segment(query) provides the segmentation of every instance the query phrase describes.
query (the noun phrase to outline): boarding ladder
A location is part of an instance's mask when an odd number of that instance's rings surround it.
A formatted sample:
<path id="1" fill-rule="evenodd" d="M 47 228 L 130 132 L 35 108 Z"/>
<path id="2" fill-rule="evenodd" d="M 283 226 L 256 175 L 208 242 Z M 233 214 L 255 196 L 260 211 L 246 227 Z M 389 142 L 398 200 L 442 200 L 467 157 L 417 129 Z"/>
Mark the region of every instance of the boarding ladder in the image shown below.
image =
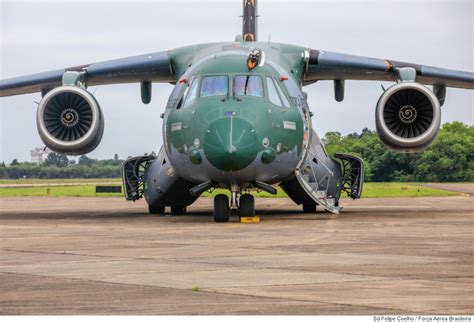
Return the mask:
<path id="1" fill-rule="evenodd" d="M 327 195 L 327 188 L 331 179 L 334 175 L 330 169 L 326 167 L 327 173 L 322 180 L 318 181 L 313 168 L 309 162 L 312 162 L 313 158 L 317 159 L 317 155 L 311 151 L 312 124 L 311 117 L 311 113 L 305 99 L 301 99 L 302 105 L 300 110 L 302 114 L 304 122 L 304 132 L 301 158 L 295 170 L 295 176 L 303 189 L 317 204 L 322 206 L 328 211 L 332 213 L 339 214 L 341 207 L 337 206 L 334 198 Z"/>
<path id="2" fill-rule="evenodd" d="M 336 196 L 332 196 L 328 194 L 328 188 L 332 185 L 337 185 L 337 191 L 344 191 L 352 198 L 360 198 L 364 176 L 364 162 L 358 157 L 346 154 L 337 154 L 336 157 L 341 166 L 342 174 L 342 178 L 340 179 L 340 174 L 334 174 L 323 160 L 319 160 L 317 151 L 316 140 L 312 150 L 312 136 L 313 132 L 312 128 L 311 113 L 305 97 L 301 96 L 299 97 L 292 97 L 292 99 L 299 109 L 304 121 L 304 134 L 301 158 L 295 170 L 295 175 L 299 183 L 305 192 L 318 204 L 331 213 L 339 214 L 342 207 L 339 207 Z M 333 181 L 338 179 L 338 183 Z M 326 151 L 323 152 L 327 155 Z"/>
<path id="3" fill-rule="evenodd" d="M 328 187 L 331 185 L 337 185 L 339 191 L 346 192 L 349 197 L 353 199 L 360 198 L 362 191 L 364 176 L 364 164 L 362 159 L 356 156 L 340 153 L 335 155 L 341 165 L 342 175 L 339 179 L 327 165 L 319 159 L 317 154 L 310 149 L 305 150 L 305 159 L 298 166 L 294 172 L 300 184 L 307 194 L 318 204 L 331 213 L 338 214 L 342 208 L 338 204 L 335 197 L 328 194 Z M 319 165 L 319 176 L 315 171 L 316 167 L 312 162 Z M 338 179 L 338 183 L 333 181 Z"/>
<path id="4" fill-rule="evenodd" d="M 301 186 L 310 197 L 319 205 L 328 211 L 337 215 L 343 207 L 339 207 L 334 196 L 328 195 L 328 188 L 330 184 L 337 184 L 332 181 L 336 180 L 333 172 L 322 162 L 317 162 L 324 167 L 325 174 L 321 177 L 316 176 L 315 169 L 309 162 L 305 162 L 306 159 L 311 162 L 315 159 L 319 161 L 317 156 L 308 148 L 306 152 L 305 160 L 299 164 L 295 171 L 295 175 Z"/>

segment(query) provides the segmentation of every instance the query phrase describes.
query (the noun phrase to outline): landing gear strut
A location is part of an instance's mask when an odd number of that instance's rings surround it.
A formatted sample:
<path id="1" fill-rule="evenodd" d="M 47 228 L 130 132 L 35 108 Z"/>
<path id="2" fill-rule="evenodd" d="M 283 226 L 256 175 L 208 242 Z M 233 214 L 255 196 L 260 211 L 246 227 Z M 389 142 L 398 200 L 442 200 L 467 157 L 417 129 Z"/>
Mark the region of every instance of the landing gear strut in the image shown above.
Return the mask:
<path id="1" fill-rule="evenodd" d="M 220 194 L 214 197 L 214 210 L 213 215 L 215 223 L 216 222 L 228 222 L 230 216 L 229 199 L 226 195 L 222 194 Z"/>

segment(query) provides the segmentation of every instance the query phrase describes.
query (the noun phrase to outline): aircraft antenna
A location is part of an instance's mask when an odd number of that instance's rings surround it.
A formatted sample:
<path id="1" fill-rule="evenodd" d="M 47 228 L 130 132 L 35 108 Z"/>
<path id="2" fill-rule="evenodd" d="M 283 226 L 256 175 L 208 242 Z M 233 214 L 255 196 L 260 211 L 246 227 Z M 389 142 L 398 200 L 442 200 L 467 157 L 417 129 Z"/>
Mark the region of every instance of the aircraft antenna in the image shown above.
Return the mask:
<path id="1" fill-rule="evenodd" d="M 251 41 L 249 42 L 257 41 L 257 33 L 258 29 L 257 18 L 258 18 L 257 11 L 257 0 L 243 0 L 243 26 L 242 37 L 244 42 Z"/>

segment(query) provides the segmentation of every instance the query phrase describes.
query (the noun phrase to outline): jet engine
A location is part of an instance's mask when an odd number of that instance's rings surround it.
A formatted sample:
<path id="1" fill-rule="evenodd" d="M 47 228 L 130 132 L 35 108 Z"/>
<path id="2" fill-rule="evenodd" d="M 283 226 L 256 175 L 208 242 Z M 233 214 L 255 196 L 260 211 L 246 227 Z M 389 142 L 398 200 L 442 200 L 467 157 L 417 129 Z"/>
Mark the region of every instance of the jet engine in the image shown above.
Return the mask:
<path id="1" fill-rule="evenodd" d="M 98 103 L 92 94 L 80 87 L 74 86 L 60 86 L 48 92 L 43 98 L 39 104 L 37 112 L 37 126 L 39 134 L 42 140 L 47 147 L 56 152 L 64 154 L 75 155 L 85 154 L 95 149 L 100 142 L 102 138 L 104 127 L 104 118 Z"/>
<path id="2" fill-rule="evenodd" d="M 406 152 L 415 152 L 423 150 L 430 146 L 436 137 L 440 127 L 441 117 L 441 112 L 439 100 L 433 92 L 426 87 L 418 83 L 412 82 L 403 82 L 392 86 L 386 90 L 377 103 L 376 112 L 376 128 L 379 136 L 386 146 L 394 150 Z"/>

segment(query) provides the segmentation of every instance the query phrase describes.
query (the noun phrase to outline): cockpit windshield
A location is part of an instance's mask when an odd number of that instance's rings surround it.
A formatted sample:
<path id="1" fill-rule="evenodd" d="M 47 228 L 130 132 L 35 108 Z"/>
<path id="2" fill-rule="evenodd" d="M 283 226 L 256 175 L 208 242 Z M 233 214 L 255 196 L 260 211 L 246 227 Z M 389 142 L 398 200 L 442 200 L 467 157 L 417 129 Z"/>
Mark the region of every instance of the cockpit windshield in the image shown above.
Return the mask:
<path id="1" fill-rule="evenodd" d="M 234 94 L 237 96 L 245 96 L 264 97 L 264 90 L 262 78 L 259 76 L 236 76 L 234 80 Z"/>
<path id="2" fill-rule="evenodd" d="M 200 97 L 202 98 L 214 96 L 227 96 L 229 91 L 228 86 L 228 76 L 207 76 L 202 78 L 202 82 L 201 86 Z"/>

